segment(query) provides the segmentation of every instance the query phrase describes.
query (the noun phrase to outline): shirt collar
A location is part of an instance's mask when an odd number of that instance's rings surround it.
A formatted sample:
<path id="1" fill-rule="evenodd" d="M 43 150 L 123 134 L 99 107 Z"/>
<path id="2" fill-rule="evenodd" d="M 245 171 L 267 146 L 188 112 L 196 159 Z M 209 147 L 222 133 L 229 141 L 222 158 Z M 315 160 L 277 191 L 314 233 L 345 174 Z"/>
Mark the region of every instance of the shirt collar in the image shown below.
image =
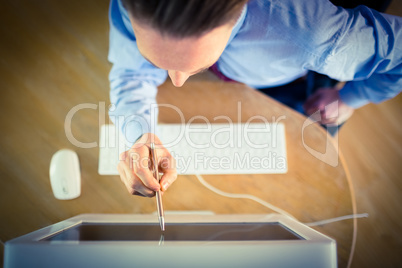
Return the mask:
<path id="1" fill-rule="evenodd" d="M 236 35 L 239 31 L 245 20 L 245 19 L 247 12 L 247 3 L 243 8 L 243 9 L 240 16 L 237 21 L 232 30 L 232 31 L 231 35 L 228 41 L 229 44 Z"/>

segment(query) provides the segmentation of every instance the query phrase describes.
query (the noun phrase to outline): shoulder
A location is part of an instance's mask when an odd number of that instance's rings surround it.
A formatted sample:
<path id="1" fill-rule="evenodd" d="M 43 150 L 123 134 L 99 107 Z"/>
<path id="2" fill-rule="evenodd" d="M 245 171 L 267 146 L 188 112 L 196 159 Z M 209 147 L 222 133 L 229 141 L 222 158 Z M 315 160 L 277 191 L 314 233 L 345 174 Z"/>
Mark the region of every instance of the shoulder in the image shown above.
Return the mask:
<path id="1" fill-rule="evenodd" d="M 340 7 L 335 6 L 328 0 L 251 0 L 248 4 L 248 19 L 254 23 L 266 26 L 276 26 L 280 28 L 286 27 L 301 30 L 318 30 L 324 26 L 324 27 L 330 23 L 333 23 L 333 18 L 341 19 L 342 16 L 348 16 L 348 12 Z"/>
<path id="2" fill-rule="evenodd" d="M 109 21 L 112 27 L 116 28 L 119 32 L 128 37 L 131 39 L 135 40 L 134 32 L 133 31 L 127 10 L 124 7 L 121 1 L 122 0 L 111 0 L 109 8 Z"/>
<path id="3" fill-rule="evenodd" d="M 319 55 L 330 50 L 335 40 L 338 38 L 350 15 L 348 11 L 334 5 L 328 0 L 252 0 L 248 3 L 247 10 L 247 14 L 243 28 L 241 29 L 246 35 L 265 40 L 268 42 L 289 42 L 305 51 Z"/>

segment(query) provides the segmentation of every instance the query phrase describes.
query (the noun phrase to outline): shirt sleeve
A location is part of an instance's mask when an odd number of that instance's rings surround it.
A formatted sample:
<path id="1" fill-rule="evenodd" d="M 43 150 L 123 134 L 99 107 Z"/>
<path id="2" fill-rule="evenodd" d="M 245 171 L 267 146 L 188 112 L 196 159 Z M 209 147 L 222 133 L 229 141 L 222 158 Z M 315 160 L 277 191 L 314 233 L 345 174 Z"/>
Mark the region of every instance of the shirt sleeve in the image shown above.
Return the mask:
<path id="1" fill-rule="evenodd" d="M 340 92 L 340 97 L 343 102 L 354 108 L 358 108 L 370 102 L 377 103 L 391 98 L 397 95 L 402 89 L 402 18 L 377 12 L 364 6 L 360 6 L 351 10 L 346 10 L 348 14 L 347 18 L 340 27 L 336 37 L 335 45 L 326 60 L 321 71 L 336 79 L 344 81 L 348 81 L 345 86 Z"/>
<path id="2" fill-rule="evenodd" d="M 150 132 L 155 133 L 155 128 L 158 110 L 157 111 L 156 100 L 157 87 L 165 81 L 167 76 L 167 72 L 152 65 L 141 55 L 137 47 L 135 36 L 131 26 L 127 12 L 124 8 L 119 0 L 111 0 L 109 11 L 109 21 L 110 25 L 109 42 L 109 52 L 108 59 L 113 65 L 109 75 L 110 85 L 110 99 L 112 104 L 109 110 L 109 116 L 111 120 L 121 131 L 129 143 L 134 143 L 142 134 Z"/>

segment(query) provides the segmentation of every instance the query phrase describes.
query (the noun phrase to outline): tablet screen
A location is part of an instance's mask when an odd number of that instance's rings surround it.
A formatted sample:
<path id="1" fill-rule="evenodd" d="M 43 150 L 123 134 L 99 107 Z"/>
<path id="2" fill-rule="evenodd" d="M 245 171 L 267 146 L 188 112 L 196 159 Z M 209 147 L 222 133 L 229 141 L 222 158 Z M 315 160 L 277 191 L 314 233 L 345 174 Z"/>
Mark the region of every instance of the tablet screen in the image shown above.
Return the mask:
<path id="1" fill-rule="evenodd" d="M 166 229 L 163 233 L 158 224 L 130 223 L 83 223 L 43 239 L 41 241 L 159 241 L 162 239 L 165 241 L 252 241 L 275 240 L 301 240 L 302 238 L 284 226 L 279 223 L 184 223 L 166 224 Z"/>

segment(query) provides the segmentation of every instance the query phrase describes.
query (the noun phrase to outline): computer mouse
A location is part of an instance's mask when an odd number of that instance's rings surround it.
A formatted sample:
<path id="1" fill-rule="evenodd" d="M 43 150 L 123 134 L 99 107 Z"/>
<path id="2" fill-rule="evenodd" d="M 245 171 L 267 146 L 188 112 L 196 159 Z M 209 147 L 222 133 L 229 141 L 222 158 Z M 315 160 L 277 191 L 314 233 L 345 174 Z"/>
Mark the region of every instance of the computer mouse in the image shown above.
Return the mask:
<path id="1" fill-rule="evenodd" d="M 56 152 L 52 157 L 49 170 L 51 186 L 53 191 L 54 196 L 58 199 L 63 200 L 68 200 L 76 198 L 80 196 L 81 190 L 81 176 L 79 163 L 78 156 L 75 152 L 69 149 L 63 149 Z"/>

